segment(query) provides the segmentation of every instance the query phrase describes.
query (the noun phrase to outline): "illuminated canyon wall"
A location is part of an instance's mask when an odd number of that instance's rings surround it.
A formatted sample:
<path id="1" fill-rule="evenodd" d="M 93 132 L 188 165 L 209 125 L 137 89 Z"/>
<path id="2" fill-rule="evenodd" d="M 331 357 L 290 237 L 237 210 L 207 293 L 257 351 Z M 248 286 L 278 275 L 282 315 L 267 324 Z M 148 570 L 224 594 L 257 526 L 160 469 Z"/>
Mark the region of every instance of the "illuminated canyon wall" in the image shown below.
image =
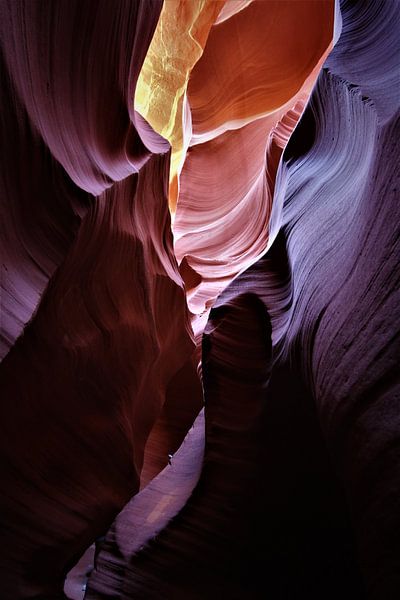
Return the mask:
<path id="1" fill-rule="evenodd" d="M 107 599 L 202 600 L 207 599 L 395 599 L 400 589 L 400 401 L 399 184 L 400 25 L 397 0 L 58 0 L 1 0 L 1 323 L 0 598 L 6 600 Z M 96 556 L 82 563 L 90 578 L 77 582 L 72 568 L 97 539 Z"/>

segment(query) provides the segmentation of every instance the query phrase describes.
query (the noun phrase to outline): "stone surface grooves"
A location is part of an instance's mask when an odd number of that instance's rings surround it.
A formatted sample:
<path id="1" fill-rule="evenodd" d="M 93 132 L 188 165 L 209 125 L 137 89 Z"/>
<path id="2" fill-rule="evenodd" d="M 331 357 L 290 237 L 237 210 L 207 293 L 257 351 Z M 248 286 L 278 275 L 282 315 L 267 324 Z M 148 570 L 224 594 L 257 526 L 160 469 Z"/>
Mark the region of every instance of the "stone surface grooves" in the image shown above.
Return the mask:
<path id="1" fill-rule="evenodd" d="M 400 588 L 400 271 L 399 192 L 400 16 L 397 0 L 35 0 L 0 0 L 1 145 L 0 518 L 0 598 L 6 600 L 248 600 L 397 600 Z"/>

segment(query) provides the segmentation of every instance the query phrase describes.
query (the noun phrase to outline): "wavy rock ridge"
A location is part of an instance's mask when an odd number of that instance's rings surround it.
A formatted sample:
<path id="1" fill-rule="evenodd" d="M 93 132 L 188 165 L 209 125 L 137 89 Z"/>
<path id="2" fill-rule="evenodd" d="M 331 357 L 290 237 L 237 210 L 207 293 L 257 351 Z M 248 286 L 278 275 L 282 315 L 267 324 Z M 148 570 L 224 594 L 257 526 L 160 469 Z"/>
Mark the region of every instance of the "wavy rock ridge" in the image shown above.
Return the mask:
<path id="1" fill-rule="evenodd" d="M 1 414 L 0 596 L 6 600 L 80 598 L 204 599 L 397 598 L 399 586 L 399 393 L 399 218 L 397 157 L 399 140 L 399 17 L 395 1 L 335 1 L 159 0 L 39 2 L 1 0 L 2 145 Z M 102 536 L 85 592 L 71 568 L 94 541 Z M 80 569 L 87 572 L 91 558 L 87 552 Z"/>

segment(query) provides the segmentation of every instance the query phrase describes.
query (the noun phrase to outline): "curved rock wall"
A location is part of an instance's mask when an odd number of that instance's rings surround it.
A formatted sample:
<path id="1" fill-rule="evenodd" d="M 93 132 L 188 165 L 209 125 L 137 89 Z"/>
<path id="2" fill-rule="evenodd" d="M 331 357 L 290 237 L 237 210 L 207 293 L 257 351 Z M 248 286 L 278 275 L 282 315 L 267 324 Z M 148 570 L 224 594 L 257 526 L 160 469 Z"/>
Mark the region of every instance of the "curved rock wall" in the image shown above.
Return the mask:
<path id="1" fill-rule="evenodd" d="M 399 221 L 398 184 L 400 26 L 396 1 L 335 1 L 183 0 L 57 1 L 2 0 L 0 4 L 2 101 L 1 300 L 1 493 L 0 596 L 6 600 L 67 598 L 63 591 L 65 576 L 88 547 L 101 537 L 85 598 L 202 599 L 396 599 L 400 585 L 399 505 Z"/>

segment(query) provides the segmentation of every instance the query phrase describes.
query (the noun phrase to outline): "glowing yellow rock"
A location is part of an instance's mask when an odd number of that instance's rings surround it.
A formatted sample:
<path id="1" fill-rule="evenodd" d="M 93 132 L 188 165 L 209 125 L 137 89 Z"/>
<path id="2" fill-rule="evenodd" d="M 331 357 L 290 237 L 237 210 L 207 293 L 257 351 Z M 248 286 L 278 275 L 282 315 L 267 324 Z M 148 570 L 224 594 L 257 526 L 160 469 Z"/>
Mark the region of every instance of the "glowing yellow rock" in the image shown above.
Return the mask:
<path id="1" fill-rule="evenodd" d="M 184 127 L 184 101 L 190 72 L 201 56 L 211 27 L 216 20 L 226 0 L 165 0 L 156 30 L 144 62 L 137 84 L 135 96 L 135 108 L 157 132 L 170 142 L 172 149 L 170 176 L 170 192 L 169 201 L 171 213 L 175 213 L 178 191 L 178 176 L 183 163 L 191 131 L 190 125 Z"/>

